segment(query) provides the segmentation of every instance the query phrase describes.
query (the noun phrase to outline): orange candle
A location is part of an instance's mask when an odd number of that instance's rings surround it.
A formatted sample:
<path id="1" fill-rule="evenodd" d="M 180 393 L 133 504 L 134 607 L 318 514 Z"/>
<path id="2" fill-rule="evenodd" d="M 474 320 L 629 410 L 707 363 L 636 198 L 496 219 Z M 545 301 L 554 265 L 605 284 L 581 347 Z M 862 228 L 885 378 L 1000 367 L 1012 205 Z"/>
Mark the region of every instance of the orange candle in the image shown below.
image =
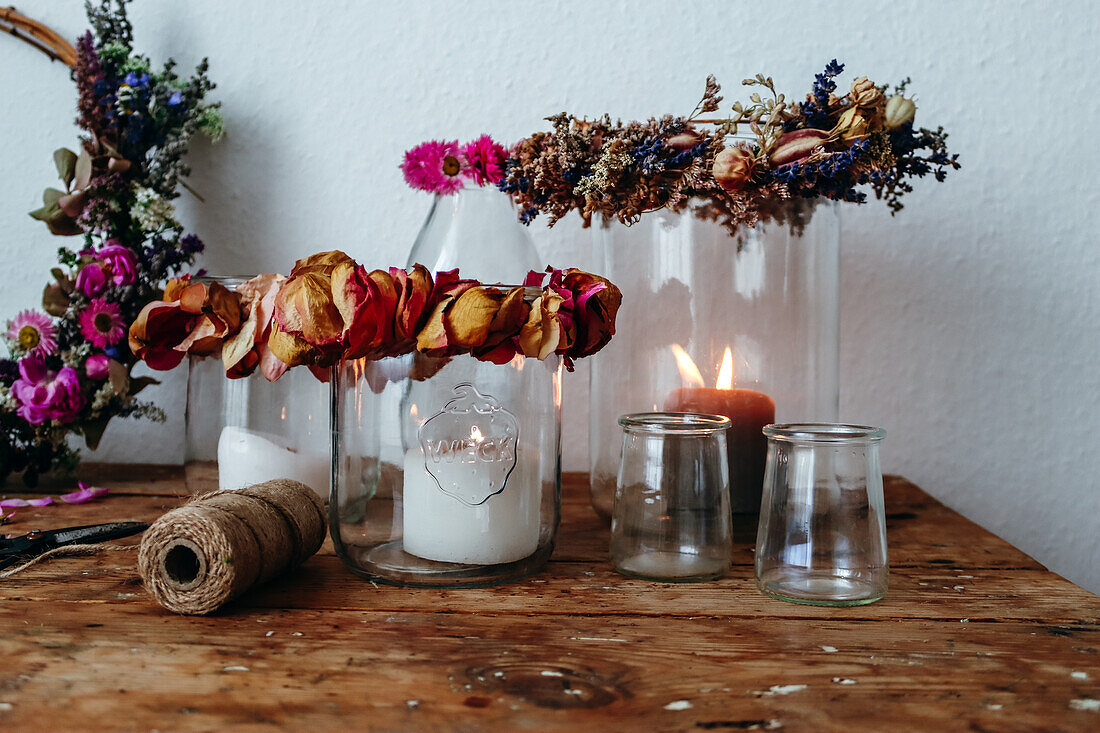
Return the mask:
<path id="1" fill-rule="evenodd" d="M 726 416 L 731 420 L 731 428 L 726 432 L 732 511 L 739 513 L 759 512 L 766 459 L 767 441 L 762 432 L 763 427 L 775 421 L 775 402 L 770 396 L 754 390 L 721 386 L 715 388 L 687 387 L 674 390 L 666 400 L 665 409 L 669 411 L 706 413 Z M 732 384 L 732 357 L 728 348 L 718 378 L 719 385 Z"/>

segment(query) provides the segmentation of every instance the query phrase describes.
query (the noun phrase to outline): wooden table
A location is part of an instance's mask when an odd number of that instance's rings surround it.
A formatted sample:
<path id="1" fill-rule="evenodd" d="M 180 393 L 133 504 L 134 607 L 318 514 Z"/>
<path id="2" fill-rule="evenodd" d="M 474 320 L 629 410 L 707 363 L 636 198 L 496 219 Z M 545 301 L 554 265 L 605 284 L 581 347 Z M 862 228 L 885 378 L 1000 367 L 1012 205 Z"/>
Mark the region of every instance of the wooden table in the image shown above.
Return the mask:
<path id="1" fill-rule="evenodd" d="M 230 727 L 255 730 L 578 730 L 789 729 L 1100 730 L 1100 598 L 1070 583 L 898 477 L 886 481 L 892 588 L 884 601 L 855 609 L 826 609 L 787 604 L 764 597 L 752 585 L 751 527 L 740 526 L 730 577 L 722 582 L 682 585 L 633 581 L 612 573 L 607 560 L 608 533 L 587 504 L 584 476 L 568 476 L 557 549 L 546 571 L 523 582 L 487 589 L 443 591 L 376 587 L 346 572 L 329 546 L 290 575 L 252 594 L 213 618 L 176 617 L 154 604 L 141 587 L 131 551 L 56 560 L 0 582 L 0 730 L 223 730 Z M 96 504 L 20 510 L 11 532 L 114 520 L 150 520 L 181 501 L 185 492 L 177 470 L 98 469 L 112 496 Z"/>

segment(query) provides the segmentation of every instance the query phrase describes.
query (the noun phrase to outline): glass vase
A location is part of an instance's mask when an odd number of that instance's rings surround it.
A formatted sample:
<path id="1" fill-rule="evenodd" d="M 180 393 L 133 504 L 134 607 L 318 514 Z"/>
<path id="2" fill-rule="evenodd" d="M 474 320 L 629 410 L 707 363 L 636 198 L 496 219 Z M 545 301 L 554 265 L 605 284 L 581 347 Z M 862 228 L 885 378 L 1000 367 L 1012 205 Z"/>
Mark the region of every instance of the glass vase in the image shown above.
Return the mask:
<path id="1" fill-rule="evenodd" d="M 539 361 L 518 356 L 504 366 L 483 362 L 467 355 L 433 359 L 416 353 L 374 361 L 358 360 L 337 366 L 331 386 L 334 423 L 334 469 L 329 529 L 338 555 L 354 573 L 377 582 L 427 587 L 482 586 L 518 579 L 540 570 L 551 554 L 560 515 L 560 357 Z"/>
<path id="2" fill-rule="evenodd" d="M 190 494 L 237 488 L 277 478 L 289 478 L 308 484 L 321 498 L 327 498 L 330 479 L 330 424 L 329 387 L 303 368 L 288 370 L 278 381 L 270 382 L 258 370 L 245 378 L 231 379 L 226 376 L 222 360 L 216 355 L 207 357 L 190 356 L 188 366 L 185 456 L 185 481 Z M 243 278 L 206 278 L 233 290 Z"/>
<path id="3" fill-rule="evenodd" d="M 775 425 L 767 427 L 768 453 L 763 505 L 758 528 L 755 557 L 756 586 L 767 595 L 794 603 L 829 606 L 863 605 L 883 598 L 887 591 L 889 574 L 882 474 L 878 448 L 886 433 L 880 428 L 829 423 Z"/>
<path id="4" fill-rule="evenodd" d="M 593 223 L 592 232 L 599 271 L 620 287 L 625 311 L 638 316 L 619 319 L 616 336 L 591 365 L 590 453 L 592 505 L 603 518 L 611 514 L 620 454 L 619 416 L 632 412 L 675 411 L 721 414 L 732 419 L 727 441 L 732 512 L 747 513 L 759 511 L 766 452 L 763 426 L 778 421 L 835 421 L 838 408 L 838 297 L 839 223 L 836 205 L 819 205 L 801 229 L 776 222 L 741 229 L 735 237 L 717 223 L 666 210 L 647 213 L 633 226 Z"/>
<path id="5" fill-rule="evenodd" d="M 623 432 L 623 447 L 611 530 L 610 555 L 616 571 L 626 576 L 659 581 L 685 582 L 717 579 L 725 574 L 730 565 L 731 527 L 725 435 L 731 421 L 723 416 L 664 412 L 628 415 L 619 419 Z"/>
<path id="6" fill-rule="evenodd" d="M 462 277 L 476 279 L 484 283 L 522 282 L 530 270 L 542 271 L 543 267 L 526 227 L 518 222 L 515 207 L 510 198 L 493 187 L 479 187 L 471 185 L 451 195 L 437 194 L 410 252 L 407 265 L 421 264 L 433 273 L 458 268 Z"/>

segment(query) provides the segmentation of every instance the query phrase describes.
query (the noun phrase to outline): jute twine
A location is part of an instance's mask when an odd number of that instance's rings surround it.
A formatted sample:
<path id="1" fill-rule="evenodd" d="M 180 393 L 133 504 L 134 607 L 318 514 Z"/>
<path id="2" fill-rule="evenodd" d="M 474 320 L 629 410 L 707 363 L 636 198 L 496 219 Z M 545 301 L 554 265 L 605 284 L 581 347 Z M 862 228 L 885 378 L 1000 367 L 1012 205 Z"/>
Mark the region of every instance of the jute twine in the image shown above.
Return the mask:
<path id="1" fill-rule="evenodd" d="M 169 610 L 180 614 L 199 615 L 211 613 L 257 584 L 263 583 L 287 571 L 317 552 L 325 538 L 325 512 L 323 503 L 307 485 L 287 479 L 277 479 L 238 490 L 204 495 L 162 516 L 144 532 L 139 552 L 138 567 L 146 588 L 157 602 Z"/>

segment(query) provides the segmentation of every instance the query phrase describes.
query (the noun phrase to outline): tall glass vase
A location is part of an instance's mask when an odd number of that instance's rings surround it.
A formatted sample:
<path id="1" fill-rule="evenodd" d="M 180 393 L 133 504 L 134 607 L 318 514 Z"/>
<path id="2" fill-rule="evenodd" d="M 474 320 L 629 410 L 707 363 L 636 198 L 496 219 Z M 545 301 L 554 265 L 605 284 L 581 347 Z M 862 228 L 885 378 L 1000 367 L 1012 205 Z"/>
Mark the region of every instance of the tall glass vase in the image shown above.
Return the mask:
<path id="1" fill-rule="evenodd" d="M 590 453 L 592 505 L 606 519 L 612 510 L 621 440 L 616 421 L 622 414 L 650 411 L 675 411 L 723 414 L 733 422 L 727 436 L 733 513 L 758 512 L 767 450 L 762 427 L 772 422 L 836 421 L 838 406 L 838 300 L 839 222 L 836 205 L 819 205 L 801 232 L 776 221 L 740 231 L 736 238 L 717 223 L 665 210 L 645 214 L 634 226 L 592 224 L 596 258 L 604 275 L 621 287 L 625 311 L 639 315 L 619 319 L 617 335 L 591 366 Z"/>
<path id="2" fill-rule="evenodd" d="M 542 270 L 545 265 L 539 258 L 527 229 L 518 222 L 514 205 L 509 197 L 495 189 L 470 186 L 450 195 L 437 194 L 410 252 L 407 265 L 422 264 L 433 273 L 458 268 L 463 277 L 477 279 L 484 283 L 523 282 L 529 270 Z"/>

